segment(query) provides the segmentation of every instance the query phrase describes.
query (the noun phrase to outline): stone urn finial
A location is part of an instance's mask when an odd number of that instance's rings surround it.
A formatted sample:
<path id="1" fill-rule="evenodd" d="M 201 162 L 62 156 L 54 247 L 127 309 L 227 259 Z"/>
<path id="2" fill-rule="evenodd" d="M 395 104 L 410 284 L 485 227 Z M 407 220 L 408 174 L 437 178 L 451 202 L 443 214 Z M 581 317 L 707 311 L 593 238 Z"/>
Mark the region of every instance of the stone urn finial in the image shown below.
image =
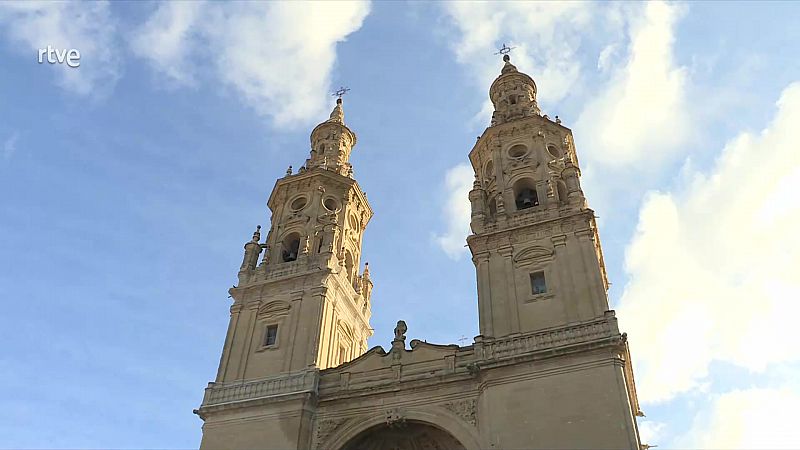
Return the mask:
<path id="1" fill-rule="evenodd" d="M 395 337 L 392 341 L 392 345 L 391 352 L 394 360 L 399 362 L 405 349 L 405 334 L 407 331 L 407 325 L 403 320 L 399 320 L 394 330 Z"/>
<path id="2" fill-rule="evenodd" d="M 406 323 L 402 320 L 397 321 L 397 325 L 394 330 L 395 336 L 395 341 L 405 341 L 405 334 L 407 331 L 407 327 Z"/>

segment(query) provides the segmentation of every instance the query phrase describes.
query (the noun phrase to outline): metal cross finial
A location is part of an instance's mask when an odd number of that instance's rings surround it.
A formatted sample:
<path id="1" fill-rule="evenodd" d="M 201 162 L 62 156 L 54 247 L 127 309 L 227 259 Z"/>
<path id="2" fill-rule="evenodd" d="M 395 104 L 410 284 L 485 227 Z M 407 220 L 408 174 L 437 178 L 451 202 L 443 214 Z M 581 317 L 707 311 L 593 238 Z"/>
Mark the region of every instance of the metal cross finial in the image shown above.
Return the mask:
<path id="1" fill-rule="evenodd" d="M 351 89 L 342 86 L 332 94 L 332 96 L 336 96 L 339 99 L 341 99 L 343 95 L 344 95 Z"/>
<path id="2" fill-rule="evenodd" d="M 465 336 L 463 335 L 457 340 L 461 343 L 462 347 L 464 343 L 468 341 L 468 338 Z"/>
<path id="3" fill-rule="evenodd" d="M 508 47 L 504 42 L 501 48 L 500 48 L 498 52 L 495 53 L 495 55 L 500 55 L 498 54 L 506 55 L 511 52 L 511 50 L 515 49 L 517 47 Z"/>

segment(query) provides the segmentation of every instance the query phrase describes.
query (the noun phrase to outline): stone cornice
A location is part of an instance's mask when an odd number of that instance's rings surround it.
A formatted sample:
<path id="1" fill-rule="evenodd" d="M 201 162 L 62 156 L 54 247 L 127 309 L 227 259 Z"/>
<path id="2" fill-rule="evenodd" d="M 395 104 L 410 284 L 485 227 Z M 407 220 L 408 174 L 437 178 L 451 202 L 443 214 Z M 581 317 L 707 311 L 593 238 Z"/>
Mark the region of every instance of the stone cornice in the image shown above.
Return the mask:
<path id="1" fill-rule="evenodd" d="M 469 153 L 470 161 L 474 157 L 481 145 L 487 145 L 492 138 L 500 137 L 504 137 L 513 132 L 514 129 L 527 128 L 532 128 L 538 125 L 545 128 L 552 128 L 563 132 L 569 135 L 572 135 L 572 130 L 564 125 L 537 115 L 530 116 L 505 122 L 494 126 L 487 127 L 478 139 Z"/>
<path id="2" fill-rule="evenodd" d="M 335 182 L 343 183 L 353 189 L 363 204 L 369 212 L 367 222 L 373 216 L 374 212 L 369 203 L 366 196 L 358 183 L 355 179 L 337 173 L 333 171 L 319 168 L 312 168 L 303 173 L 299 173 L 286 176 L 277 180 L 267 201 L 267 205 L 271 211 L 274 211 L 273 199 L 280 188 L 286 184 L 293 183 L 317 177 L 326 177 Z"/>
<path id="3" fill-rule="evenodd" d="M 473 381 L 480 384 L 482 372 L 525 362 L 542 360 L 606 349 L 617 355 L 622 365 L 627 363 L 625 336 L 619 333 L 614 312 L 609 310 L 603 317 L 529 333 L 496 338 L 479 336 L 472 346 L 437 345 L 416 341 L 411 350 L 401 349 L 396 356 L 394 349 L 388 353 L 376 346 L 360 357 L 343 365 L 321 371 L 312 369 L 255 380 L 209 384 L 200 411 L 201 416 L 214 411 L 294 398 L 301 394 L 313 395 L 321 402 L 409 390 L 436 390 L 453 383 Z M 630 375 L 629 393 L 635 395 L 632 380 Z"/>
<path id="4" fill-rule="evenodd" d="M 521 230 L 530 229 L 535 230 L 546 229 L 550 226 L 555 223 L 563 222 L 567 223 L 576 218 L 580 219 L 593 217 L 594 212 L 590 209 L 583 209 L 567 215 L 560 215 L 539 220 L 531 220 L 530 222 L 522 221 L 518 224 L 510 226 L 506 228 L 487 231 L 479 234 L 472 234 L 467 237 L 467 242 L 474 256 L 486 252 L 485 243 L 489 241 L 501 241 L 510 237 Z"/>

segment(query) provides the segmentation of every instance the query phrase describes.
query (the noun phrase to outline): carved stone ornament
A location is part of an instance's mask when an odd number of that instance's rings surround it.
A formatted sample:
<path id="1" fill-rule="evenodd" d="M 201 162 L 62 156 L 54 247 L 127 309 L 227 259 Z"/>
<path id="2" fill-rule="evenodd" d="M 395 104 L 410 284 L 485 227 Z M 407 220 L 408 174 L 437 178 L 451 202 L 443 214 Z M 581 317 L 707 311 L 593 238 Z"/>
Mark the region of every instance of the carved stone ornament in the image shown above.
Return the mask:
<path id="1" fill-rule="evenodd" d="M 399 408 L 393 408 L 385 412 L 385 421 L 388 426 L 400 426 L 404 425 L 406 420 L 404 411 Z"/>
<path id="2" fill-rule="evenodd" d="M 441 405 L 458 416 L 466 422 L 474 426 L 477 426 L 476 401 L 475 399 L 468 399 L 464 400 L 460 400 L 446 403 Z"/>
<path id="3" fill-rule="evenodd" d="M 323 419 L 318 422 L 317 429 L 317 442 L 322 443 L 326 441 L 330 435 L 334 433 L 338 429 L 349 419 L 346 418 L 331 418 L 327 419 Z"/>

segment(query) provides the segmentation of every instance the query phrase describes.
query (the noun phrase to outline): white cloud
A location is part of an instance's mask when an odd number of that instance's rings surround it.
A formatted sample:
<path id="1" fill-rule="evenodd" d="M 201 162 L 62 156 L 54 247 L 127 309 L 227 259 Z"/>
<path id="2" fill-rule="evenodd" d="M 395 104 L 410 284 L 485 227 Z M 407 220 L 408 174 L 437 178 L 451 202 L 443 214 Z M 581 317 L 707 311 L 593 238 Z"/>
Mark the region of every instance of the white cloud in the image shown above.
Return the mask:
<path id="1" fill-rule="evenodd" d="M 498 44 L 504 42 L 514 47 L 513 60 L 517 67 L 534 77 L 537 84 L 539 101 L 556 101 L 564 97 L 579 77 L 581 68 L 576 56 L 583 33 L 591 17 L 592 4 L 572 2 L 443 2 L 441 7 L 454 29 L 450 45 L 458 61 L 475 74 L 476 81 L 484 92 L 500 72 L 502 61 L 496 53 Z M 443 208 L 446 232 L 435 237 L 436 242 L 452 258 L 456 259 L 468 253 L 464 247 L 465 239 L 469 233 L 470 211 L 468 196 L 474 176 L 469 164 L 460 164 L 449 169 L 446 176 L 447 200 Z M 475 123 L 486 124 L 490 121 L 493 108 L 488 98 L 475 118 Z"/>
<path id="2" fill-rule="evenodd" d="M 688 134 L 689 117 L 686 102 L 687 68 L 675 66 L 672 48 L 674 41 L 674 25 L 684 12 L 681 5 L 657 2 L 648 2 L 642 16 L 630 19 L 630 41 L 626 62 L 615 70 L 610 68 L 617 50 L 615 45 L 606 46 L 598 58 L 598 68 L 612 73 L 610 81 L 588 102 L 575 125 L 580 135 L 591 139 L 583 139 L 591 144 L 586 146 L 584 153 L 594 162 L 607 166 L 625 166 L 645 160 L 656 162 L 667 155 L 681 151 Z"/>
<path id="3" fill-rule="evenodd" d="M 195 81 L 191 59 L 196 56 L 196 50 L 190 40 L 200 38 L 192 35 L 192 29 L 195 25 L 202 8 L 209 7 L 205 2 L 169 2 L 161 3 L 157 9 L 143 25 L 135 33 L 131 41 L 131 50 L 138 56 L 148 60 L 156 71 L 160 72 L 169 80 L 179 85 L 193 85 Z"/>
<path id="4" fill-rule="evenodd" d="M 638 426 L 640 437 L 640 441 L 644 444 L 653 445 L 657 445 L 658 443 L 663 437 L 666 426 L 666 424 L 662 422 L 647 420 L 641 420 L 638 422 Z"/>
<path id="5" fill-rule="evenodd" d="M 687 434 L 679 438 L 676 444 L 681 448 L 738 449 L 796 449 L 800 443 L 800 429 L 797 425 L 797 406 L 800 401 L 800 392 L 781 386 L 780 388 L 756 388 L 729 392 L 717 396 L 703 408 L 695 417 L 691 428 Z"/>
<path id="6" fill-rule="evenodd" d="M 471 208 L 468 197 L 469 192 L 472 188 L 474 173 L 470 164 L 462 163 L 448 170 L 445 177 L 445 189 L 447 201 L 443 213 L 446 223 L 446 229 L 445 233 L 435 236 L 435 241 L 450 258 L 456 260 L 468 253 L 465 247 L 466 243 L 466 238 L 470 231 L 469 227 Z"/>
<path id="7" fill-rule="evenodd" d="M 657 171 L 659 159 L 682 152 L 688 133 L 688 114 L 685 102 L 688 70 L 676 65 L 673 58 L 674 28 L 684 9 L 681 5 L 665 3 L 630 4 L 626 3 L 605 4 L 601 7 L 581 2 L 536 2 L 470 3 L 448 2 L 443 4 L 457 31 L 451 45 L 458 60 L 474 72 L 481 85 L 487 87 L 499 73 L 500 63 L 493 49 L 497 43 L 509 39 L 508 43 L 517 47 L 512 54 L 516 66 L 536 79 L 540 102 L 553 102 L 563 99 L 570 92 L 589 96 L 575 125 L 576 137 L 585 167 L 584 187 L 592 193 L 593 205 L 602 207 L 616 204 L 608 201 L 622 189 L 631 189 L 630 174 L 640 176 L 645 170 Z M 596 74 L 607 80 L 582 90 L 581 84 L 589 79 L 580 64 L 579 50 L 588 52 L 597 50 Z M 605 177 L 601 184 L 591 176 L 604 168 L 629 168 L 630 164 L 647 158 L 651 164 L 638 166 L 638 172 L 621 171 L 612 179 Z M 475 120 L 483 125 L 491 118 L 492 106 L 487 99 Z M 647 186 L 637 181 L 636 185 L 645 190 Z"/>
<path id="8" fill-rule="evenodd" d="M 145 58 L 170 80 L 179 84 L 193 84 L 198 74 L 211 65 L 213 75 L 224 85 L 232 88 L 260 114 L 271 117 L 275 124 L 281 126 L 300 126 L 323 113 L 328 106 L 330 77 L 336 58 L 335 45 L 360 28 L 369 11 L 369 2 L 328 2 L 309 4 L 298 2 L 255 2 L 228 4 L 209 3 L 200 8 L 192 4 L 162 4 L 136 33 L 132 41 L 134 53 Z"/>
<path id="9" fill-rule="evenodd" d="M 619 49 L 617 44 L 609 44 L 603 49 L 598 57 L 597 67 L 602 73 L 612 68 L 612 62 L 616 57 L 616 55 Z"/>
<path id="10" fill-rule="evenodd" d="M 19 132 L 14 132 L 5 141 L 3 145 L 3 159 L 9 159 L 16 152 L 17 148 L 17 143 L 19 136 Z"/>
<path id="11" fill-rule="evenodd" d="M 539 98 L 545 101 L 556 101 L 564 97 L 578 78 L 581 68 L 576 56 L 582 35 L 581 31 L 588 23 L 591 17 L 591 4 L 576 2 L 445 2 L 441 5 L 457 30 L 451 46 L 459 62 L 468 66 L 476 75 L 479 83 L 487 88 L 499 74 L 502 62 L 496 53 L 498 44 L 504 41 L 515 48 L 513 58 L 515 65 L 534 78 L 540 93 Z M 491 111 L 483 120 L 488 122 Z"/>
<path id="12" fill-rule="evenodd" d="M 711 361 L 723 361 L 755 371 L 762 371 L 772 364 L 800 360 L 800 336 L 795 329 L 794 319 L 800 312 L 800 305 L 796 300 L 800 291 L 800 239 L 795 238 L 796 223 L 800 223 L 800 200 L 796 189 L 800 184 L 800 153 L 796 150 L 800 137 L 800 82 L 785 88 L 772 123 L 758 135 L 743 133 L 727 144 L 709 174 L 686 169 L 683 184 L 674 192 L 649 194 L 641 208 L 637 232 L 626 250 L 625 270 L 630 274 L 618 308 L 622 326 L 631 336 L 638 389 L 643 402 L 667 401 L 680 393 L 700 388 L 705 381 Z"/>
<path id="13" fill-rule="evenodd" d="M 22 46 L 18 48 L 32 66 L 38 63 L 38 49 L 45 48 L 49 45 L 58 49 L 77 49 L 80 53 L 80 66 L 75 68 L 68 67 L 65 63 L 51 66 L 59 73 L 59 83 L 63 88 L 80 95 L 96 97 L 109 93 L 120 76 L 120 60 L 115 40 L 116 26 L 110 15 L 108 2 L 99 1 L 84 3 L 62 2 L 0 2 L 0 21 L 10 41 Z M 44 62 L 42 69 L 50 65 Z"/>

